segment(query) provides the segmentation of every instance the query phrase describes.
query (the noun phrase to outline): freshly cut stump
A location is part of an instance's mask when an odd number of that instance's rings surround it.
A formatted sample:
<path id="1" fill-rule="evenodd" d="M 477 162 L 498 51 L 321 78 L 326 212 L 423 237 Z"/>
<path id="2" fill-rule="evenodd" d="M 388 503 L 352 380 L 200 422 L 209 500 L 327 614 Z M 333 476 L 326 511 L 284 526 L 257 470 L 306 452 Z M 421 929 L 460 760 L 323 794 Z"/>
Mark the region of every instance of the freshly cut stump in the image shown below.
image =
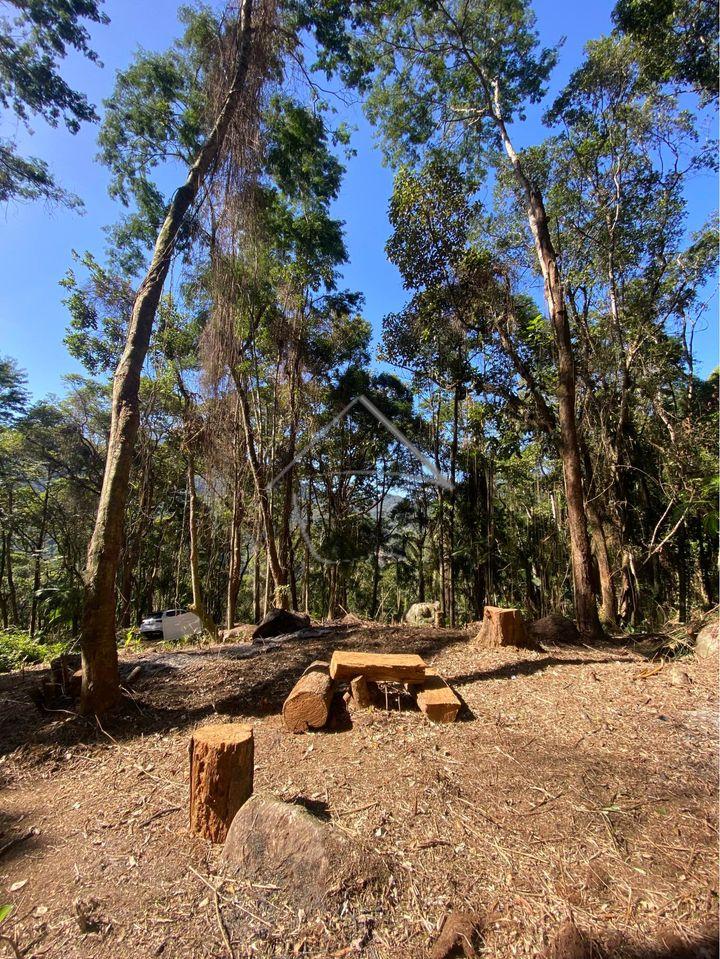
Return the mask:
<path id="1" fill-rule="evenodd" d="M 190 743 L 190 830 L 216 843 L 224 842 L 231 823 L 236 813 L 253 792 L 254 752 L 253 729 L 249 726 L 238 724 L 204 726 L 193 733 Z"/>
<path id="2" fill-rule="evenodd" d="M 335 651 L 331 657 L 330 676 L 335 680 L 348 681 L 360 676 L 372 681 L 402 683 L 408 682 L 417 683 L 424 681 L 426 665 L 420 656 L 415 654 L 377 654 L 361 652 L 343 652 Z"/>
<path id="3" fill-rule="evenodd" d="M 321 728 L 326 725 L 333 693 L 334 683 L 330 677 L 328 663 L 323 661 L 314 661 L 304 672 L 289 694 L 283 706 L 282 714 L 285 725 L 294 733 L 306 732 L 310 728 Z"/>
<path id="4" fill-rule="evenodd" d="M 482 628 L 476 637 L 476 642 L 485 647 L 494 647 L 509 646 L 524 647 L 528 645 L 528 640 L 522 615 L 518 609 L 506 609 L 498 607 L 485 606 Z"/>
<path id="5" fill-rule="evenodd" d="M 438 673 L 428 669 L 425 681 L 422 686 L 415 687 L 417 704 L 421 711 L 426 714 L 431 721 L 439 723 L 454 723 L 462 703 L 447 683 Z"/>

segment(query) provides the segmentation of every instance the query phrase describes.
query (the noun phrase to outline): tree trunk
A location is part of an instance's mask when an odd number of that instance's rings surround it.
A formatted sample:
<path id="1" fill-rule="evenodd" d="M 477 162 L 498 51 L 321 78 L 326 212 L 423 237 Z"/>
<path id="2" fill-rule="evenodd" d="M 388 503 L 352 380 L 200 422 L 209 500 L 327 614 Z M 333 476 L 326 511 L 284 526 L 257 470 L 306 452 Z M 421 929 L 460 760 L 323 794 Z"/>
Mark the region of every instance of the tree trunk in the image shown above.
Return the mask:
<path id="1" fill-rule="evenodd" d="M 278 608 L 289 609 L 290 601 L 286 570 L 281 565 L 273 523 L 269 492 L 263 467 L 258 458 L 256 448 L 255 439 L 245 387 L 236 372 L 232 372 L 240 404 L 241 416 L 244 429 L 249 463 L 259 503 L 264 529 L 268 564 L 275 586 L 274 602 Z"/>
<path id="2" fill-rule="evenodd" d="M 678 599 L 677 603 L 678 613 L 678 621 L 685 624 L 688 620 L 690 608 L 690 585 L 688 540 L 686 524 L 684 520 L 679 527 L 677 541 L 678 585 Z"/>
<path id="3" fill-rule="evenodd" d="M 183 184 L 175 193 L 156 241 L 150 267 L 137 292 L 127 333 L 126 344 L 114 377 L 111 422 L 105 470 L 94 530 L 89 544 L 85 579 L 84 602 L 80 641 L 84 666 L 80 712 L 101 714 L 117 702 L 120 694 L 115 627 L 115 583 L 122 537 L 129 476 L 139 419 L 139 390 L 142 367 L 147 353 L 157 308 L 173 254 L 178 233 L 212 165 L 218 157 L 243 91 L 250 56 L 252 0 L 242 0 L 237 59 L 231 88 L 209 134 Z"/>
<path id="4" fill-rule="evenodd" d="M 228 574 L 226 605 L 226 623 L 227 629 L 233 629 L 237 616 L 237 603 L 241 579 L 240 566 L 241 540 L 240 536 L 241 524 L 241 514 L 239 484 L 236 476 L 233 498 L 233 506 L 230 535 L 230 558 Z"/>
<path id="5" fill-rule="evenodd" d="M 576 418 L 575 374 L 572 342 L 562 283 L 542 197 L 528 178 L 509 137 L 499 106 L 499 94 L 496 86 L 494 93 L 493 116 L 518 183 L 525 195 L 527 203 L 527 213 L 544 282 L 545 294 L 556 344 L 558 382 L 557 391 L 560 449 L 568 514 L 576 619 L 579 630 L 587 637 L 596 638 L 602 635 L 592 581 L 592 558 L 584 500 L 581 461 Z"/>
<path id="6" fill-rule="evenodd" d="M 451 451 L 450 468 L 450 477 L 452 485 L 450 497 L 449 544 L 449 555 L 448 602 L 450 614 L 450 626 L 454 627 L 456 623 L 456 575 L 455 542 L 456 498 L 456 477 L 458 446 L 459 401 L 459 385 L 455 384 L 453 395 L 453 417 Z"/>
<path id="7" fill-rule="evenodd" d="M 7 602 L 1 588 L 5 569 L 5 536 L 4 533 L 0 536 L 0 615 L 2 619 L 2 627 L 7 630 L 8 627 Z"/>
<path id="8" fill-rule="evenodd" d="M 193 456 L 189 453 L 188 459 L 189 521 L 189 549 L 192 595 L 192 602 L 189 607 L 201 621 L 204 629 L 212 638 L 217 638 L 217 628 L 214 622 L 207 612 L 204 601 L 200 572 L 199 559 L 197 517 L 197 496 Z"/>
<path id="9" fill-rule="evenodd" d="M 372 580 L 372 592 L 370 609 L 372 619 L 377 616 L 379 601 L 380 567 L 380 555 L 382 543 L 383 513 L 385 496 L 386 472 L 387 464 L 383 457 L 383 474 L 381 491 L 381 495 L 376 506 L 375 543 L 373 557 Z"/>
<path id="10" fill-rule="evenodd" d="M 261 618 L 260 611 L 261 583 L 260 563 L 261 557 L 260 555 L 261 539 L 256 529 L 255 538 L 255 548 L 253 566 L 253 620 L 255 624 L 259 623 Z"/>
<path id="11" fill-rule="evenodd" d="M 312 476 L 308 481 L 308 495 L 306 511 L 306 538 L 304 538 L 303 584 L 303 606 L 306 613 L 309 613 L 310 609 L 310 547 L 309 543 L 311 534 L 312 512 Z"/>
<path id="12" fill-rule="evenodd" d="M 29 632 L 31 639 L 35 636 L 37 621 L 37 596 L 40 586 L 42 555 L 42 551 L 44 544 L 48 512 L 49 495 L 51 478 L 51 472 L 48 470 L 46 485 L 43 499 L 43 503 L 40 527 L 35 553 L 35 557 L 33 583 L 30 617 Z"/>

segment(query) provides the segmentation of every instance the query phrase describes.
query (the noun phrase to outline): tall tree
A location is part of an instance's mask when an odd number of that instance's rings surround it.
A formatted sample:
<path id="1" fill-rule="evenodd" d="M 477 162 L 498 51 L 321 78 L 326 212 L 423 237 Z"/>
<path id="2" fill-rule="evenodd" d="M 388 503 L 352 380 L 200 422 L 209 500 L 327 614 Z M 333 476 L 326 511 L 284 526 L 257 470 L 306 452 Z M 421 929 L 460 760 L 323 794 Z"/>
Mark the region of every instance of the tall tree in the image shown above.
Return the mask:
<path id="1" fill-rule="evenodd" d="M 138 289 L 133 306 L 124 350 L 114 377 L 111 425 L 104 478 L 94 531 L 88 549 L 81 640 L 83 671 L 81 710 L 102 713 L 114 704 L 120 695 L 115 634 L 115 582 L 122 540 L 124 515 L 132 454 L 138 427 L 140 378 L 162 289 L 169 270 L 179 233 L 207 177 L 220 158 L 227 135 L 248 86 L 248 78 L 252 61 L 262 69 L 265 62 L 262 47 L 268 42 L 271 25 L 263 15 L 262 8 L 254 12 L 252 0 L 243 0 L 238 15 L 226 29 L 220 46 L 231 53 L 227 85 L 185 180 L 173 196 L 160 226 L 149 267 Z"/>
<path id="2" fill-rule="evenodd" d="M 576 617 L 580 630 L 590 637 L 601 634 L 593 586 L 592 559 L 583 491 L 582 461 L 577 429 L 575 368 L 572 339 L 560 267 L 541 192 L 510 135 L 511 122 L 523 119 L 525 107 L 540 100 L 556 56 L 554 50 L 540 49 L 528 0 L 476 0 L 439 0 L 422 5 L 403 0 L 352 7 L 360 52 L 347 74 L 351 79 L 363 70 L 371 70 L 370 116 L 381 123 L 389 156 L 414 159 L 431 149 L 444 149 L 447 141 L 455 142 L 457 162 L 481 175 L 489 163 L 499 165 L 498 145 L 517 183 L 518 196 L 525 209 L 543 282 L 556 350 L 558 420 L 570 537 Z M 322 61 L 329 68 L 340 62 L 343 51 L 339 43 L 335 55 Z M 324 19 L 318 20 L 319 30 L 327 27 Z"/>

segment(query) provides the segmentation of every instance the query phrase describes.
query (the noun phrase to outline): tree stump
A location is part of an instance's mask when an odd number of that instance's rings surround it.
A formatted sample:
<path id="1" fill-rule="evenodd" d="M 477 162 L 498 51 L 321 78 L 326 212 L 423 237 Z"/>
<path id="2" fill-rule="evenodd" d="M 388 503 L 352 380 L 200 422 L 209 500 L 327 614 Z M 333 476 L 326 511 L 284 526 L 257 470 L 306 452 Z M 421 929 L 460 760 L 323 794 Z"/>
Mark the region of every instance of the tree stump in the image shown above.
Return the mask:
<path id="1" fill-rule="evenodd" d="M 529 645 L 522 615 L 518 609 L 505 609 L 498 607 L 486 606 L 484 610 L 483 625 L 475 640 L 480 645 L 486 647 L 514 646 L 523 647 Z"/>
<path id="2" fill-rule="evenodd" d="M 282 714 L 285 725 L 294 733 L 306 732 L 310 728 L 321 728 L 326 725 L 333 693 L 334 683 L 330 677 L 328 663 L 323 661 L 314 661 L 304 672 L 289 694 L 283 706 Z"/>
<path id="3" fill-rule="evenodd" d="M 249 726 L 238 724 L 225 724 L 202 727 L 193 733 L 190 743 L 190 830 L 216 843 L 224 842 L 233 817 L 253 792 L 254 750 L 253 729 Z"/>
<path id="4" fill-rule="evenodd" d="M 358 708 L 369 708 L 373 703 L 373 699 L 369 685 L 364 676 L 359 676 L 351 680 L 350 686 L 351 690 L 352 704 Z"/>

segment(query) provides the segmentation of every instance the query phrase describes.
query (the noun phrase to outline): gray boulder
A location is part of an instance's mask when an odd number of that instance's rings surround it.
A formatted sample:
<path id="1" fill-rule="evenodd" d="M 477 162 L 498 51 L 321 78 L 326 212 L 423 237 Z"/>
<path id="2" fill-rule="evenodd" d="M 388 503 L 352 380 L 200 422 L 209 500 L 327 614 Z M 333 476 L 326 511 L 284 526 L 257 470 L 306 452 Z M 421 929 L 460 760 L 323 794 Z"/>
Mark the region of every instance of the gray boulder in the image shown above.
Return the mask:
<path id="1" fill-rule="evenodd" d="M 440 614 L 440 602 L 424 602 L 413 604 L 408 610 L 404 618 L 406 623 L 410 625 L 423 626 L 439 626 Z"/>

